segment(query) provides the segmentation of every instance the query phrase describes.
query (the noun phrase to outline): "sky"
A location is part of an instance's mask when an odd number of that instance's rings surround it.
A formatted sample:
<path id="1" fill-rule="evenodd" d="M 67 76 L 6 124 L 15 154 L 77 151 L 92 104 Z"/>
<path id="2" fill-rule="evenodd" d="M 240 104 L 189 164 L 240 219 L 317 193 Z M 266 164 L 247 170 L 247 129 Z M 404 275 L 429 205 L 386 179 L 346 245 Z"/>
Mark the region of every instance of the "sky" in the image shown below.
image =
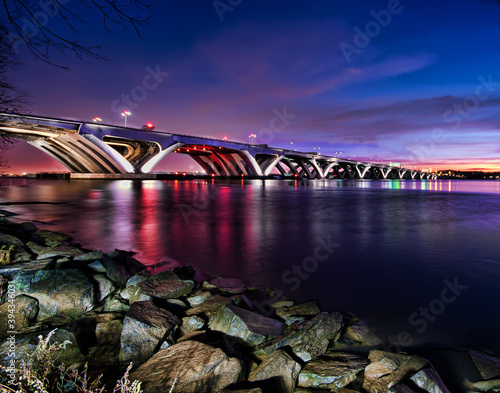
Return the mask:
<path id="1" fill-rule="evenodd" d="M 252 142 L 343 157 L 397 162 L 417 168 L 500 171 L 500 0 L 465 0 L 461 1 L 395 0 L 384 1 L 294 0 L 199 0 L 153 1 L 154 13 L 140 34 L 114 26 L 106 32 L 96 11 L 76 7 L 80 16 L 89 22 L 78 26 L 81 43 L 102 48 L 98 51 L 108 60 L 54 56 L 55 61 L 70 68 L 66 70 L 37 61 L 21 46 L 18 55 L 24 64 L 10 74 L 11 81 L 30 95 L 29 113 L 90 122 L 97 115 L 107 124 L 123 125 L 122 110 L 131 110 L 127 125 L 139 128 L 147 122 L 153 122 L 157 130 L 249 142 L 251 133 L 258 135 Z M 7 155 L 11 172 L 66 171 L 66 167 L 24 142 L 19 142 Z M 167 157 L 155 170 L 200 170 L 190 157 Z M 46 28 L 62 29 L 61 19 L 56 15 L 46 18 Z"/>

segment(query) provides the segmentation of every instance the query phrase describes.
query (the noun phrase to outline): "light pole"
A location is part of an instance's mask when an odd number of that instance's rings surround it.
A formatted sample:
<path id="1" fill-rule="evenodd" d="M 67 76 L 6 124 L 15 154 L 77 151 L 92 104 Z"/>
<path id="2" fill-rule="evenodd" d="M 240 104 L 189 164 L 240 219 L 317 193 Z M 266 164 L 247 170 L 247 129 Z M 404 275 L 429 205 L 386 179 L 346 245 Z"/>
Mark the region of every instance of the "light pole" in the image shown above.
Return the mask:
<path id="1" fill-rule="evenodd" d="M 253 145 L 254 141 L 254 138 L 256 138 L 256 134 L 252 133 L 249 135 L 249 138 L 251 138 L 251 142 Z"/>
<path id="2" fill-rule="evenodd" d="M 127 110 L 124 110 L 121 114 L 122 117 L 124 117 L 124 124 L 126 128 L 127 126 L 127 117 L 131 115 L 131 112 Z"/>

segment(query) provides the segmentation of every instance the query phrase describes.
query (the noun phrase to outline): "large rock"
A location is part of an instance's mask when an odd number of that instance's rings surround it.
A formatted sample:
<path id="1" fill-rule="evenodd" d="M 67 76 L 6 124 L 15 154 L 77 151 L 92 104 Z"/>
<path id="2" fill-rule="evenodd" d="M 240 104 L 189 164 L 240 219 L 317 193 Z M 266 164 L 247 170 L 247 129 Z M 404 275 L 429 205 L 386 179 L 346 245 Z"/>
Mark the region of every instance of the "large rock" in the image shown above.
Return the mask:
<path id="1" fill-rule="evenodd" d="M 62 246 L 54 247 L 48 247 L 41 251 L 38 255 L 37 259 L 43 259 L 55 257 L 73 257 L 82 255 L 86 254 L 81 249 L 67 245 Z"/>
<path id="2" fill-rule="evenodd" d="M 186 341 L 174 345 L 157 353 L 129 376 L 131 381 L 137 380 L 142 381 L 142 388 L 144 393 L 166 393 L 176 380 L 174 392 L 179 393 L 204 393 L 215 392 L 239 380 L 242 369 L 239 360 L 227 356 L 221 349 L 213 348 L 205 344 L 194 341 Z"/>
<path id="3" fill-rule="evenodd" d="M 487 381 L 471 382 L 470 381 L 466 379 L 464 383 L 464 386 L 472 392 L 496 392 L 500 391 L 500 379 L 491 380 Z"/>
<path id="4" fill-rule="evenodd" d="M 192 307 L 196 306 L 202 303 L 210 297 L 213 295 L 209 292 L 207 291 L 200 291 L 193 295 L 194 296 L 189 297 L 186 299 L 190 305 Z"/>
<path id="5" fill-rule="evenodd" d="M 117 319 L 109 321 L 97 323 L 96 325 L 95 332 L 98 345 L 103 346 L 108 345 L 119 344 L 120 342 L 121 333 L 123 328 L 123 322 Z"/>
<path id="6" fill-rule="evenodd" d="M 205 322 L 201 317 L 197 316 L 188 316 L 190 317 L 186 317 L 182 318 L 182 325 L 179 330 L 181 336 L 192 333 L 193 332 L 199 330 L 203 328 L 205 324 Z"/>
<path id="7" fill-rule="evenodd" d="M 412 376 L 411 375 L 411 380 L 421 389 L 426 392 L 431 393 L 449 393 L 451 392 L 447 389 L 438 373 L 432 368 L 426 368 L 421 370 Z"/>
<path id="8" fill-rule="evenodd" d="M 67 310 L 72 310 L 76 309 L 84 312 L 92 309 L 94 305 L 94 288 L 92 284 L 84 274 L 80 270 L 72 269 L 65 270 L 50 270 L 22 272 L 14 276 L 12 282 L 17 288 L 17 294 L 24 294 L 36 298 L 39 302 L 39 308 L 38 319 L 39 321 L 62 313 Z"/>
<path id="9" fill-rule="evenodd" d="M 367 326 L 361 325 L 350 325 L 345 328 L 342 337 L 345 339 L 356 342 L 362 344 L 366 346 L 378 346 L 383 342 L 371 328 Z"/>
<path id="10" fill-rule="evenodd" d="M 267 381 L 267 385 L 272 385 L 272 391 L 279 393 L 293 393 L 295 388 L 297 378 L 301 369 L 300 364 L 295 361 L 283 350 L 279 349 L 270 354 L 250 375 L 248 379 L 250 381 Z"/>
<path id="11" fill-rule="evenodd" d="M 12 303 L 8 301 L 0 306 L 0 338 L 5 338 L 10 335 L 9 331 L 18 331 L 28 326 L 35 321 L 39 310 L 38 301 L 37 299 L 24 295 L 19 295 L 13 299 Z M 10 319 L 9 315 L 14 315 Z"/>
<path id="12" fill-rule="evenodd" d="M 231 305 L 224 305 L 210 318 L 208 326 L 211 330 L 219 331 L 233 337 L 238 337 L 250 345 L 257 345 L 265 341 L 268 336 L 273 336 L 282 334 L 284 325 L 280 322 L 256 313 Z"/>
<path id="13" fill-rule="evenodd" d="M 96 296 L 99 301 L 100 302 L 110 295 L 114 290 L 114 285 L 112 281 L 108 279 L 103 275 L 98 274 L 93 276 L 93 278 L 96 284 Z"/>
<path id="14" fill-rule="evenodd" d="M 64 329 L 56 329 L 48 342 L 51 344 L 60 343 L 67 341 L 71 342 L 64 347 L 54 353 L 53 361 L 54 365 L 63 364 L 73 368 L 81 367 L 84 363 L 84 357 L 79 347 L 74 333 Z M 21 360 L 28 361 L 28 355 L 34 352 L 40 340 L 40 336 L 46 338 L 49 333 L 48 329 L 44 331 L 22 335 L 16 335 L 15 340 L 15 345 L 11 346 L 10 340 L 6 340 L 0 347 L 0 364 L 7 366 L 9 361 L 9 349 L 15 349 L 16 364 L 20 364 Z"/>
<path id="15" fill-rule="evenodd" d="M 52 247 L 57 247 L 62 245 L 66 242 L 71 239 L 70 236 L 63 233 L 56 232 L 47 230 L 42 230 L 38 232 L 38 236 L 44 241 L 47 246 Z"/>
<path id="16" fill-rule="evenodd" d="M 398 354 L 377 350 L 370 351 L 369 358 L 371 362 L 365 369 L 365 376 L 363 386 L 364 389 L 371 393 L 384 393 L 404 378 L 419 371 L 427 365 L 427 360 L 416 356 L 410 356 L 403 354 Z"/>
<path id="17" fill-rule="evenodd" d="M 363 370 L 369 363 L 368 359 L 362 357 L 357 355 L 347 353 L 328 351 L 325 354 L 306 364 L 299 376 L 298 383 L 300 387 L 328 389 L 334 389 L 343 388 L 355 380 L 359 372 Z"/>
<path id="18" fill-rule="evenodd" d="M 139 283 L 140 288 L 145 295 L 163 299 L 179 298 L 184 295 L 190 294 L 194 286 L 194 282 L 186 280 L 182 280 L 171 271 L 166 271 L 150 277 L 146 280 Z"/>
<path id="19" fill-rule="evenodd" d="M 301 318 L 306 317 L 311 317 L 317 315 L 320 311 L 315 301 L 305 303 L 301 304 L 290 307 L 280 307 L 276 308 L 276 314 L 281 318 L 288 324 L 297 320 L 301 320 Z"/>
<path id="20" fill-rule="evenodd" d="M 174 328 L 182 323 L 174 314 L 156 306 L 150 301 L 140 301 L 132 304 L 124 319 L 121 335 L 121 339 L 120 362 L 122 366 L 127 367 L 129 363 L 140 364 L 144 362 L 152 356 L 155 350 L 159 348 L 163 341 Z"/>
<path id="21" fill-rule="evenodd" d="M 17 246 L 24 247 L 24 243 L 18 238 L 15 236 L 8 234 L 0 232 L 0 245 L 10 246 L 11 245 Z"/>
<path id="22" fill-rule="evenodd" d="M 500 375 L 500 359 L 496 357 L 491 356 L 483 352 L 473 350 L 469 352 L 469 353 L 474 363 L 480 372 L 482 378 L 486 380 L 494 378 Z"/>
<path id="23" fill-rule="evenodd" d="M 331 340 L 337 339 L 342 328 L 342 317 L 340 313 L 330 313 L 322 312 L 312 319 L 297 326 L 291 331 L 259 346 L 254 352 L 257 357 L 262 358 L 279 348 L 287 346 L 300 358 L 306 362 L 310 361 L 325 353 Z"/>
<path id="24" fill-rule="evenodd" d="M 105 254 L 100 262 L 104 268 L 106 272 L 107 277 L 121 288 L 125 287 L 127 282 L 132 276 L 132 274 L 128 272 L 126 268 L 117 261 L 107 254 Z"/>
<path id="25" fill-rule="evenodd" d="M 186 315 L 190 316 L 193 315 L 197 315 L 201 314 L 206 316 L 209 318 L 217 312 L 222 305 L 232 304 L 232 300 L 228 298 L 224 297 L 220 295 L 214 295 L 198 305 L 186 310 Z"/>

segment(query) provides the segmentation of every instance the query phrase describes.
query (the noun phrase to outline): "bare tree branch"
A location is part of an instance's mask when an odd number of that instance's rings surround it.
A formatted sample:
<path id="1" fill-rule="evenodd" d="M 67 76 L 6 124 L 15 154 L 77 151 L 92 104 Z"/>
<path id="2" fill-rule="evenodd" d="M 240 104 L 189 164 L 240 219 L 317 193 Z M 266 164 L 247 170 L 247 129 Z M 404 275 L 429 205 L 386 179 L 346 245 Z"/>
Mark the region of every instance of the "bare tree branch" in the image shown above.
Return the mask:
<path id="1" fill-rule="evenodd" d="M 54 51 L 65 56 L 72 54 L 79 59 L 86 57 L 105 59 L 99 52 L 100 46 L 90 46 L 79 41 L 80 36 L 78 26 L 84 24 L 90 24 L 86 20 L 80 17 L 76 11 L 79 5 L 87 8 L 103 18 L 103 26 L 108 31 L 112 30 L 113 25 L 125 30 L 131 29 L 142 38 L 140 31 L 147 23 L 152 14 L 152 5 L 142 0 L 73 0 L 70 7 L 67 0 L 1 0 L 0 8 L 5 14 L 4 26 L 7 30 L 7 38 L 16 54 L 22 46 L 26 46 L 29 51 L 35 58 L 51 65 L 63 68 L 68 68 L 53 60 L 52 52 Z M 59 33 L 55 26 L 62 24 L 72 31 L 70 35 Z"/>

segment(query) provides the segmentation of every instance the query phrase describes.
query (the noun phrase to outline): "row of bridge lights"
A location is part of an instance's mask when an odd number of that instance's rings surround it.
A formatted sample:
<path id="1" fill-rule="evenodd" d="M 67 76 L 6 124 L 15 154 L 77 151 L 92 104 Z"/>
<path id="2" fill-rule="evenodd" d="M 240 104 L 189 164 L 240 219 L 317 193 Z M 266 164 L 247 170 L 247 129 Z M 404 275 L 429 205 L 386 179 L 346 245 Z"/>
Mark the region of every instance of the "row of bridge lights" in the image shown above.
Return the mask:
<path id="1" fill-rule="evenodd" d="M 127 127 L 127 118 L 132 115 L 130 111 L 128 110 L 124 110 L 121 114 L 121 115 L 124 119 L 124 126 Z M 142 126 L 142 129 L 145 130 L 150 131 L 154 130 L 155 126 L 152 122 L 148 122 Z M 96 116 L 92 119 L 94 123 L 101 123 L 103 119 L 98 116 Z"/>

